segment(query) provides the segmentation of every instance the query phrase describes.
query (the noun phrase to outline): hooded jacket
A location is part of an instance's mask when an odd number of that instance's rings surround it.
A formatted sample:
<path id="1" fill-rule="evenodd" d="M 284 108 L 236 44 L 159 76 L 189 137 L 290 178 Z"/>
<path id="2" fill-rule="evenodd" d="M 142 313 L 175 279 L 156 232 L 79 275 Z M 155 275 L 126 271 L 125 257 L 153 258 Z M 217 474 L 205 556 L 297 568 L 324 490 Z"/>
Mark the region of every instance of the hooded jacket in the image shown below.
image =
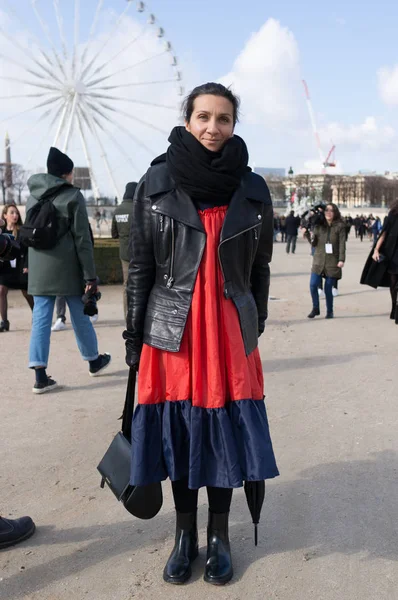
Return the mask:
<path id="1" fill-rule="evenodd" d="M 79 189 L 68 183 L 63 179 L 50 174 L 38 174 L 30 177 L 28 184 L 30 195 L 28 199 L 26 210 L 31 208 L 43 197 L 51 196 L 56 211 L 58 238 L 57 245 L 48 250 L 37 250 L 29 247 L 29 269 L 28 292 L 32 295 L 68 296 L 73 295 L 81 295 L 84 290 L 85 281 L 95 279 L 96 275 L 93 251 L 88 218 L 84 198 Z"/>

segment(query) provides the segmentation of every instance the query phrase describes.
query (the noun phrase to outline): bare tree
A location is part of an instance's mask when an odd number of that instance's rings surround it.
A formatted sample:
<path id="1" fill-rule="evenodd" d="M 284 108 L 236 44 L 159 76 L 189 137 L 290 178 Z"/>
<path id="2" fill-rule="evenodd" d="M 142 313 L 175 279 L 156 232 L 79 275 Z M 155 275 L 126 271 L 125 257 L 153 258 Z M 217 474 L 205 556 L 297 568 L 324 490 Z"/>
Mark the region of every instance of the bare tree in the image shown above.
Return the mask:
<path id="1" fill-rule="evenodd" d="M 270 191 L 271 196 L 273 200 L 285 200 L 285 186 L 282 177 L 271 176 L 273 177 L 267 177 L 265 178 Z"/>
<path id="2" fill-rule="evenodd" d="M 12 169 L 13 188 L 15 189 L 18 195 L 18 204 L 22 204 L 22 193 L 26 186 L 29 174 L 21 165 L 17 164 L 13 164 Z"/>
<path id="3" fill-rule="evenodd" d="M 2 195 L 3 204 L 7 203 L 6 202 L 7 179 L 6 174 L 6 166 L 4 163 L 0 163 L 0 184 Z"/>

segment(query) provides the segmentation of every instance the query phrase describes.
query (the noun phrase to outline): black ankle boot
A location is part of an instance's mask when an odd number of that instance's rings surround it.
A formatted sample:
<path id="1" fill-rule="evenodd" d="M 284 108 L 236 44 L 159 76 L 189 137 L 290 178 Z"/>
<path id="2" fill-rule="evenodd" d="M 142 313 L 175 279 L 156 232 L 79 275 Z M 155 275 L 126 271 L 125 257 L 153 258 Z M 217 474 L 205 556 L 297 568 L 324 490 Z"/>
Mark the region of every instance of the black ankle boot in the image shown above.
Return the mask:
<path id="1" fill-rule="evenodd" d="M 312 319 L 320 315 L 320 309 L 318 308 L 313 308 L 311 312 L 308 314 L 308 318 Z"/>
<path id="2" fill-rule="evenodd" d="M 5 320 L 0 322 L 0 332 L 8 332 L 10 327 L 10 324 L 8 320 Z"/>
<path id="3" fill-rule="evenodd" d="M 228 532 L 228 525 L 229 513 L 218 514 L 209 512 L 209 517 L 207 533 L 207 559 L 205 567 L 204 580 L 209 583 L 215 585 L 224 585 L 232 579 L 233 575 L 233 571 Z"/>
<path id="4" fill-rule="evenodd" d="M 192 573 L 191 566 L 192 562 L 197 558 L 198 552 L 197 513 L 182 513 L 176 512 L 176 526 L 175 545 L 163 572 L 163 577 L 164 581 L 174 584 L 183 584 L 190 578 Z"/>

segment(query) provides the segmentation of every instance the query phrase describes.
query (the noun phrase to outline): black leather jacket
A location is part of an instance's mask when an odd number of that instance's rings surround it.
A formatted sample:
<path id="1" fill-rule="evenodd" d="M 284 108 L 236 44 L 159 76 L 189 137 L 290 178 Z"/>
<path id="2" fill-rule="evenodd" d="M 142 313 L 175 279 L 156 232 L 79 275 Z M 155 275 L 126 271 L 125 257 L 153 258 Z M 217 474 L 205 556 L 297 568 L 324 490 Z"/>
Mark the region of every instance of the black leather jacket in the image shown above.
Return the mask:
<path id="1" fill-rule="evenodd" d="M 131 362 L 138 362 L 142 343 L 171 352 L 179 351 L 191 304 L 194 287 L 206 242 L 206 235 L 196 208 L 187 194 L 176 187 L 164 162 L 152 165 L 138 185 L 133 204 L 130 238 L 131 259 L 127 286 L 128 304 L 127 329 L 123 336 L 127 341 Z M 218 252 L 225 283 L 224 296 L 234 302 L 238 312 L 246 354 L 250 354 L 258 346 L 258 336 L 262 333 L 268 314 L 268 300 L 273 239 L 273 212 L 270 194 L 264 179 L 255 174 L 248 172 L 243 178 L 240 186 L 231 199 L 222 230 Z"/>

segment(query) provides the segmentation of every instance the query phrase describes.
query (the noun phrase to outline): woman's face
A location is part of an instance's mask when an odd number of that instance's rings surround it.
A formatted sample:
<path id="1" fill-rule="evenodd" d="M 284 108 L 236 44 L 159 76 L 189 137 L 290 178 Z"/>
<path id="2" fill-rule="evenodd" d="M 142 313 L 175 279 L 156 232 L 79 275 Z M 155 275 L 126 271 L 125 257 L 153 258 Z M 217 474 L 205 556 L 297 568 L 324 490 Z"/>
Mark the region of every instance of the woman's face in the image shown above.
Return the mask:
<path id="1" fill-rule="evenodd" d="M 334 209 L 332 205 L 328 204 L 326 207 L 325 212 L 325 216 L 328 223 L 329 223 L 333 222 L 334 216 Z"/>
<path id="2" fill-rule="evenodd" d="M 18 222 L 19 218 L 19 214 L 17 209 L 14 207 L 9 207 L 6 214 L 5 219 L 7 223 L 8 228 L 11 227 L 15 226 Z"/>
<path id="3" fill-rule="evenodd" d="M 193 112 L 189 123 L 185 124 L 186 130 L 190 132 L 199 142 L 209 150 L 214 151 L 220 151 L 226 142 L 233 136 L 234 128 L 234 124 L 233 105 L 229 100 L 223 97 L 211 95 L 202 95 L 195 99 Z"/>

